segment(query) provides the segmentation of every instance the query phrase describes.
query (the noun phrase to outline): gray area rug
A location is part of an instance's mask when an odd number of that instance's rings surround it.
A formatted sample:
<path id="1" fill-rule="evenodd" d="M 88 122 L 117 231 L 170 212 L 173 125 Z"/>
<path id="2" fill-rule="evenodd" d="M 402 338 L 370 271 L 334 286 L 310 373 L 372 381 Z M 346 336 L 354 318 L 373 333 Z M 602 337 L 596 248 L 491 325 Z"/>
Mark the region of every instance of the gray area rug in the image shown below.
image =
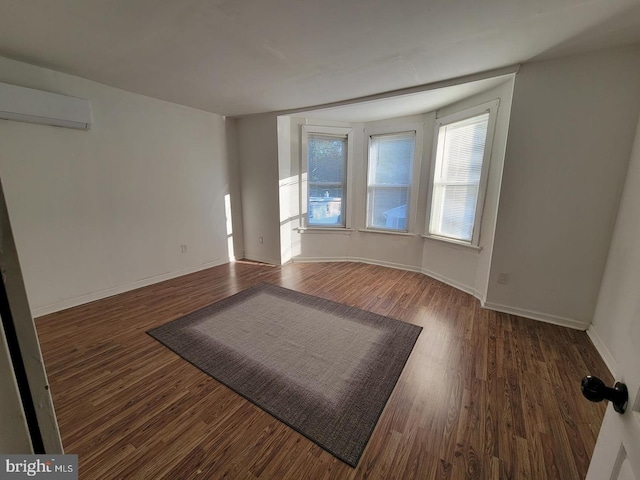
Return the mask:
<path id="1" fill-rule="evenodd" d="M 277 286 L 264 283 L 248 289 L 148 332 L 153 337 L 185 359 L 351 466 L 357 464 L 422 328 L 411 324 Z"/>

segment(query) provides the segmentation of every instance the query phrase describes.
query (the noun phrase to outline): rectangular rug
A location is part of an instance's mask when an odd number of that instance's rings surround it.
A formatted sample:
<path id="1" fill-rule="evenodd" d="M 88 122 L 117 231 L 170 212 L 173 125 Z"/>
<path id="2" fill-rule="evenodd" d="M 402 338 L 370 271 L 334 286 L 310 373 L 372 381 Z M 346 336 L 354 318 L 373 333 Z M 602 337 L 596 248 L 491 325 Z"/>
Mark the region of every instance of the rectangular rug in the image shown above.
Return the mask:
<path id="1" fill-rule="evenodd" d="M 151 336 L 200 369 L 351 466 L 356 466 L 414 345 L 422 328 L 408 323 L 270 284 L 264 283 L 243 291 L 164 325 L 148 331 Z"/>

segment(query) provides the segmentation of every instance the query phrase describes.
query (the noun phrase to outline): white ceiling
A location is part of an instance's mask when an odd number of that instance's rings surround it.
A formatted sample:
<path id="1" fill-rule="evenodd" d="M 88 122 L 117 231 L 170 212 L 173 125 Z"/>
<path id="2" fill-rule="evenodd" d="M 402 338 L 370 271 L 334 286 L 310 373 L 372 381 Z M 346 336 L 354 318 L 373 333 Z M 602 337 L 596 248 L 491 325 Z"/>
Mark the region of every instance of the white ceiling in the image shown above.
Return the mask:
<path id="1" fill-rule="evenodd" d="M 236 115 L 320 105 L 439 81 L 540 58 L 556 56 L 619 45 L 640 42 L 640 0 L 115 0 L 0 0 L 0 55 L 83 77 L 138 93 L 225 115 Z"/>

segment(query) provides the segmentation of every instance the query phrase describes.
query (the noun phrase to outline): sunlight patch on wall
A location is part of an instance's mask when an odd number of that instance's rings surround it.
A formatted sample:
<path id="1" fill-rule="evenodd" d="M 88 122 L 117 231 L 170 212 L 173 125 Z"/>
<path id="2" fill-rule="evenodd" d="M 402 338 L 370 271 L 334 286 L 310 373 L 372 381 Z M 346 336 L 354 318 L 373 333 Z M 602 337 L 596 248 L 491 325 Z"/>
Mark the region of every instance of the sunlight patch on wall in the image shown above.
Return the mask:
<path id="1" fill-rule="evenodd" d="M 226 229 L 227 237 L 227 241 L 228 257 L 230 261 L 234 261 L 235 259 L 233 236 L 232 219 L 231 205 L 230 194 L 226 194 L 224 198 L 225 207 Z"/>

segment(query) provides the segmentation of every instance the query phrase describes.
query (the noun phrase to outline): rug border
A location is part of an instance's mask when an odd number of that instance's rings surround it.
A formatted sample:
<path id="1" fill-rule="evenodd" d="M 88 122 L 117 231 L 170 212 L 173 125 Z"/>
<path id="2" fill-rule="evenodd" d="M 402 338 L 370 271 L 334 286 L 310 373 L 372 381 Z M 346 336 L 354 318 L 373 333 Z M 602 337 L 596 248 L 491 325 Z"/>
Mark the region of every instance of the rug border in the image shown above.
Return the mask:
<path id="1" fill-rule="evenodd" d="M 371 438 L 378 425 L 380 418 L 396 388 L 410 356 L 424 327 L 391 317 L 379 314 L 338 302 L 284 287 L 268 282 L 263 281 L 214 302 L 180 316 L 165 323 L 149 329 L 145 333 L 176 355 L 195 367 L 209 377 L 246 400 L 278 421 L 284 424 L 327 452 L 335 458 L 355 469 L 364 454 L 369 444 Z M 399 374 L 391 391 L 375 416 L 376 420 L 373 427 L 368 435 L 364 444 L 365 446 L 353 463 L 345 459 L 319 441 L 313 439 L 288 422 L 282 419 L 267 408 L 258 404 L 253 400 L 183 356 L 163 341 L 155 336 L 151 332 L 190 315 L 231 298 L 239 294 L 259 289 L 264 286 L 271 287 L 290 291 L 303 296 L 319 299 L 339 305 L 360 310 L 366 313 L 408 324 L 418 329 L 417 333 L 399 370 Z"/>

